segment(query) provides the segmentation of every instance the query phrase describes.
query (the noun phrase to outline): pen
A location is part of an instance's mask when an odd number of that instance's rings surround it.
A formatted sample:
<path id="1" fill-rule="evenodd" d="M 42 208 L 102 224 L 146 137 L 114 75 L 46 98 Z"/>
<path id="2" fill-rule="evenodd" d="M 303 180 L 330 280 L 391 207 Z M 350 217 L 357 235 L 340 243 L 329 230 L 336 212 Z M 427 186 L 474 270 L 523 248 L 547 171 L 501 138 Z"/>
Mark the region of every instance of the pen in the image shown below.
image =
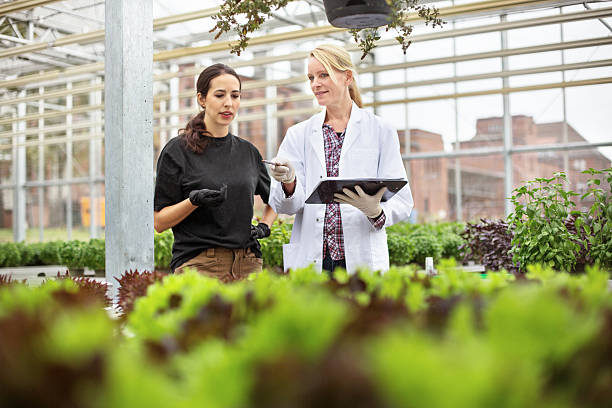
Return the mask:
<path id="1" fill-rule="evenodd" d="M 280 164 L 270 161 L 263 159 L 262 158 L 262 162 L 264 162 L 264 163 L 276 166 L 281 166 Z"/>

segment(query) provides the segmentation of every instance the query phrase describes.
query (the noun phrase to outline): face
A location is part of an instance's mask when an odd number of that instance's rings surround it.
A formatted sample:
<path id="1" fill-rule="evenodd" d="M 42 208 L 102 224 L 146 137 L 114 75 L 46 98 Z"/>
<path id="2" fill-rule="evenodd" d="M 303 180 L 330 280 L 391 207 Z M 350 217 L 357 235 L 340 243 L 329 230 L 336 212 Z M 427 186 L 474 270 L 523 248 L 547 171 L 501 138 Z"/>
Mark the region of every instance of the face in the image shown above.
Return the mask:
<path id="1" fill-rule="evenodd" d="M 315 58 L 311 57 L 308 64 L 308 78 L 310 82 L 311 89 L 318 101 L 319 105 L 324 106 L 333 105 L 345 100 L 348 96 L 348 86 L 352 80 L 352 73 L 350 70 L 342 72 L 334 69 L 336 81 L 334 82 L 324 66 Z"/>
<path id="2" fill-rule="evenodd" d="M 208 126 L 228 126 L 235 117 L 240 105 L 240 84 L 237 78 L 230 74 L 223 74 L 211 80 L 210 87 L 206 96 L 199 93 L 197 95 L 200 106 L 204 107 L 206 111 L 205 118 L 205 124 Z"/>

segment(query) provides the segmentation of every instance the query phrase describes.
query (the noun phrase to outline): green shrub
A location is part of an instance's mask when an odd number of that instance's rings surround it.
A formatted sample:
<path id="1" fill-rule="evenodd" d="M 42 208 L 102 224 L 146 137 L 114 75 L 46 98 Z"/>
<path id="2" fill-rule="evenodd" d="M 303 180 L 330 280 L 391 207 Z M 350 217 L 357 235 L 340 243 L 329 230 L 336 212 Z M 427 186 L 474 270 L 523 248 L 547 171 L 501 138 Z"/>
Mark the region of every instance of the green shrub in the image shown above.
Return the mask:
<path id="1" fill-rule="evenodd" d="M 576 257 L 580 249 L 577 237 L 570 233 L 565 223 L 576 204 L 571 200 L 578 194 L 565 189 L 567 182 L 567 177 L 564 173 L 560 172 L 555 174 L 550 178 L 537 178 L 514 190 L 511 200 L 515 208 L 508 218 L 510 227 L 514 229 L 511 252 L 513 256 L 513 261 L 523 271 L 529 263 L 545 263 L 558 270 L 572 272 L 576 263 Z"/>
<path id="2" fill-rule="evenodd" d="M 460 247 L 466 242 L 460 236 L 454 233 L 446 232 L 439 235 L 439 241 L 442 247 L 442 258 L 453 258 L 458 260 L 461 258 L 460 251 Z"/>
<path id="3" fill-rule="evenodd" d="M 20 253 L 20 262 L 19 266 L 26 266 L 37 265 L 40 263 L 37 251 L 38 251 L 40 246 L 36 244 L 27 244 L 23 242 L 20 242 L 15 244 Z"/>
<path id="4" fill-rule="evenodd" d="M 2 266 L 7 267 L 14 267 L 21 266 L 21 252 L 20 248 L 17 244 L 10 242 L 6 243 L 0 244 L 0 251 L 3 255 L 3 259 Z"/>
<path id="5" fill-rule="evenodd" d="M 105 241 L 102 239 L 91 238 L 89 242 L 86 243 L 83 256 L 83 265 L 88 268 L 94 270 L 105 270 Z"/>
<path id="6" fill-rule="evenodd" d="M 282 267 L 283 263 L 282 250 L 283 245 L 289 243 L 292 229 L 292 224 L 284 222 L 278 221 L 271 226 L 271 233 L 269 237 L 259 240 L 264 264 L 267 267 Z"/>
<path id="7" fill-rule="evenodd" d="M 426 257 L 433 257 L 435 263 L 442 257 L 443 247 L 434 235 L 423 233 L 417 233 L 419 234 L 414 234 L 408 237 L 411 242 L 413 250 L 413 261 L 424 267 Z"/>
<path id="8" fill-rule="evenodd" d="M 390 264 L 400 266 L 407 265 L 413 261 L 413 254 L 414 250 L 410 238 L 405 235 L 394 233 L 387 234 L 387 240 L 389 255 L 389 260 Z"/>
<path id="9" fill-rule="evenodd" d="M 39 258 L 42 265 L 57 265 L 61 264 L 59 252 L 64 243 L 63 241 L 52 241 L 43 243 L 40 253 Z"/>
<path id="10" fill-rule="evenodd" d="M 418 235 L 426 235 L 435 237 L 442 248 L 442 252 L 440 256 L 443 258 L 449 258 L 460 259 L 460 247 L 466 242 L 460 235 L 464 228 L 464 224 L 457 222 L 434 223 L 426 224 L 414 224 L 406 222 L 402 222 L 393 225 L 387 228 L 388 235 L 399 235 L 407 237 Z M 396 256 L 397 253 L 394 247 L 394 255 L 391 254 L 392 251 L 391 246 L 396 244 L 390 242 L 388 238 L 390 258 L 398 259 Z M 397 265 L 402 265 L 402 263 L 394 263 Z M 411 261 L 415 261 L 412 256 Z"/>
<path id="11" fill-rule="evenodd" d="M 174 241 L 172 230 L 169 229 L 160 233 L 155 232 L 154 239 L 154 258 L 155 268 L 166 269 L 170 267 L 170 263 L 172 258 L 172 249 Z"/>
<path id="12" fill-rule="evenodd" d="M 60 247 L 59 252 L 61 263 L 69 268 L 74 269 L 85 268 L 85 260 L 88 247 L 87 243 L 82 241 L 74 240 L 64 242 L 62 246 Z"/>
<path id="13" fill-rule="evenodd" d="M 594 176 L 586 182 L 589 187 L 587 192 L 581 196 L 581 199 L 592 197 L 593 203 L 586 213 L 582 213 L 575 223 L 576 228 L 580 232 L 581 243 L 584 248 L 588 248 L 588 254 L 591 260 L 600 265 L 612 269 L 612 167 L 601 171 L 590 169 L 582 172 Z M 601 180 L 597 177 L 602 175 L 608 183 L 607 187 L 601 186 Z"/>

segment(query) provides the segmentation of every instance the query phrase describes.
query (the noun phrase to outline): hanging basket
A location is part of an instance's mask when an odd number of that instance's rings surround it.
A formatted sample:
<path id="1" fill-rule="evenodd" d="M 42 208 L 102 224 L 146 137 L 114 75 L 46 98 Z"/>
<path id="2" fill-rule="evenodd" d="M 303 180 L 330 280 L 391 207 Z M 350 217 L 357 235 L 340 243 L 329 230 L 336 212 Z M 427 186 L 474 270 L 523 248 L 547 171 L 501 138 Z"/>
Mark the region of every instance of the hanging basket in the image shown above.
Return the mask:
<path id="1" fill-rule="evenodd" d="M 382 26 L 388 24 L 391 9 L 385 0 L 323 0 L 327 18 L 331 25 L 342 28 L 370 28 Z"/>

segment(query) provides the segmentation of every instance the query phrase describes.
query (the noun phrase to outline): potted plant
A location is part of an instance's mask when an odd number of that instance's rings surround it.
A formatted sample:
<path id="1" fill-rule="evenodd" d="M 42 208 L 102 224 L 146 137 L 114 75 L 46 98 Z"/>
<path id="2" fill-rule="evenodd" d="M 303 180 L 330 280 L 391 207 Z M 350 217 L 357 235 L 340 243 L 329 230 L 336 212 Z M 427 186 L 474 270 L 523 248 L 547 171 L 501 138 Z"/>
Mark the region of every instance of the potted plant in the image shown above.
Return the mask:
<path id="1" fill-rule="evenodd" d="M 396 39 L 405 53 L 411 42 L 408 38 L 412 32 L 413 26 L 407 23 L 408 13 L 415 12 L 423 19 L 426 25 L 431 23 L 433 27 L 442 26 L 443 22 L 439 17 L 439 12 L 437 8 L 419 4 L 419 0 L 324 0 L 324 4 L 328 21 L 335 26 L 349 29 L 355 41 L 363 52 L 362 59 L 376 46 L 375 42 L 380 39 L 379 26 L 385 26 L 385 32 L 393 28 L 397 33 Z M 220 8 L 219 13 L 212 17 L 217 22 L 210 32 L 217 32 L 215 40 L 221 35 L 232 30 L 238 34 L 239 39 L 231 48 L 231 52 L 238 55 L 247 47 L 250 33 L 256 32 L 266 20 L 272 17 L 273 12 L 284 7 L 293 0 L 227 0 Z"/>

